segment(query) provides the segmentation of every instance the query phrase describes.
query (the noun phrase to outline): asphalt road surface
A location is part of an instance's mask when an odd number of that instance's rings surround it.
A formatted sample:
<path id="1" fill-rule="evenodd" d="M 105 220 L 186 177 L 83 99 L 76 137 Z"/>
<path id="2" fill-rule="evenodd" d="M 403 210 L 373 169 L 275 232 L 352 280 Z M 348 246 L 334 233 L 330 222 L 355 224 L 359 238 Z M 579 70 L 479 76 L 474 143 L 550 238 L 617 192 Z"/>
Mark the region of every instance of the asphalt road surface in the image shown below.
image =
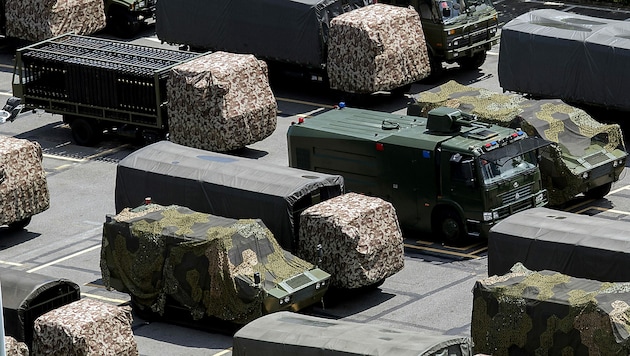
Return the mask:
<path id="1" fill-rule="evenodd" d="M 80 285 L 82 297 L 95 299 L 118 305 L 128 304 L 128 295 L 105 289 L 101 283 L 100 252 L 102 226 L 106 214 L 114 213 L 114 181 L 117 162 L 139 147 L 133 142 L 109 136 L 97 147 L 87 148 L 73 144 L 69 129 L 58 116 L 37 112 L 24 114 L 16 122 L 0 125 L 0 134 L 35 140 L 44 148 L 44 162 L 51 194 L 51 208 L 35 217 L 25 231 L 10 232 L 0 227 L 0 266 L 30 272 L 69 279 Z M 308 310 L 309 314 L 414 331 L 419 333 L 470 336 L 470 322 L 472 310 L 472 289 L 476 280 L 487 276 L 486 242 L 473 240 L 468 246 L 451 247 L 435 242 L 431 236 L 407 235 L 406 240 L 405 269 L 388 279 L 379 289 L 346 295 Z M 299 118 L 335 104 L 338 99 L 335 94 L 318 84 L 272 78 L 272 86 L 279 106 L 278 127 L 272 136 L 235 154 L 279 165 L 287 165 L 286 131 L 288 126 Z M 133 329 L 141 355 L 223 355 L 231 353 L 232 339 L 230 335 L 180 326 L 162 322 L 148 322 L 135 315 Z M 395 98 L 388 95 L 374 95 L 367 105 L 369 109 L 399 113 L 405 112 L 407 103 L 420 92 L 450 80 L 477 87 L 501 91 L 497 78 L 497 46 L 479 71 L 465 72 L 454 66 L 449 66 L 440 82 L 432 85 L 416 83 L 407 96 Z M 624 174 L 608 196 L 599 200 L 589 200 L 579 197 L 563 210 L 597 216 L 612 221 L 630 221 L 630 179 Z M 630 18 L 629 9 L 610 8 L 550 2 L 501 0 L 496 2 L 502 24 L 531 9 L 550 8 L 587 15 L 624 20 Z M 13 51 L 5 46 L 0 56 L 0 99 L 4 100 L 11 95 Z M 162 46 L 150 26 L 134 43 Z M 608 112 L 602 118 L 624 124 L 619 113 Z"/>

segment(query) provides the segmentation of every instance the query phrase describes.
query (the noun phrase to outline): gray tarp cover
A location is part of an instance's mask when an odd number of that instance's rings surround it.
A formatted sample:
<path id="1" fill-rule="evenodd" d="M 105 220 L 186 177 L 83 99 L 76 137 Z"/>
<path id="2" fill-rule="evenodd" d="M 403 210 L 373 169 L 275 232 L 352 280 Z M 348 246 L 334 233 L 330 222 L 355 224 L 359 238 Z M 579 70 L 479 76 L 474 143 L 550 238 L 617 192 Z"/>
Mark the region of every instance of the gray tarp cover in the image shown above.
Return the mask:
<path id="1" fill-rule="evenodd" d="M 630 282 L 630 223 L 619 221 L 612 222 L 607 219 L 570 213 L 544 208 L 533 208 L 510 216 L 491 228 L 488 240 L 488 275 L 502 275 L 508 272 L 516 262 L 520 262 L 527 268 L 534 271 L 549 270 L 559 272 L 574 277 L 590 279 L 605 282 Z"/>
<path id="2" fill-rule="evenodd" d="M 394 355 L 399 356 L 412 355 L 416 356 L 445 355 L 453 356 L 460 355 L 472 355 L 472 346 L 470 338 L 438 335 L 429 335 L 407 331 L 385 328 L 375 325 L 319 318 L 290 312 L 277 312 L 257 319 L 243 327 L 233 337 L 233 354 L 237 356 L 254 355 L 259 356 L 294 355 L 306 356 L 325 355 L 331 356 L 372 355 Z"/>
<path id="3" fill-rule="evenodd" d="M 317 195 L 323 200 L 339 195 L 343 192 L 343 178 L 338 175 L 330 175 L 270 164 L 251 159 L 216 153 L 183 146 L 167 141 L 162 141 L 137 150 L 118 163 L 115 192 L 116 213 L 127 207 L 135 207 L 142 203 L 146 197 L 151 197 L 153 202 L 162 205 L 176 205 L 185 206 L 196 211 L 236 219 L 260 218 L 271 231 L 282 247 L 291 251 L 295 251 L 296 226 L 300 211 L 318 202 L 311 200 L 311 196 Z"/>
<path id="4" fill-rule="evenodd" d="M 625 98 L 630 90 L 630 74 L 627 67 L 630 60 L 630 23 L 626 22 L 585 16 L 548 9 L 530 11 L 514 19 L 502 27 L 498 72 L 500 85 L 505 90 L 532 94 L 543 97 L 558 98 L 572 102 L 579 102 L 626 110 L 630 109 L 630 102 Z"/>
<path id="5" fill-rule="evenodd" d="M 235 53 L 253 54 L 260 58 L 297 64 L 319 69 L 326 61 L 326 48 L 329 24 L 331 19 L 340 14 L 366 5 L 367 0 L 179 0 L 159 0 L 156 7 L 156 33 L 159 39 L 165 42 L 188 45 L 206 50 L 218 50 Z"/>

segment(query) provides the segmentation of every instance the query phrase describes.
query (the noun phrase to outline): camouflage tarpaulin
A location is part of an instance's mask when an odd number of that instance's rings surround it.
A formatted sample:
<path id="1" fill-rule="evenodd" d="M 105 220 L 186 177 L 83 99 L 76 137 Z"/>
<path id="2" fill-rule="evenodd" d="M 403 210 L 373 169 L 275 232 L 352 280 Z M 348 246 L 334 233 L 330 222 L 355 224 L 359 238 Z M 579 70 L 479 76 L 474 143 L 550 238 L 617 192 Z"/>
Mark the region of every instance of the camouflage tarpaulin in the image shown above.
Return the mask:
<path id="1" fill-rule="evenodd" d="M 23 342 L 19 342 L 14 338 L 10 336 L 5 336 L 4 343 L 5 341 L 5 350 L 7 356 L 29 356 L 29 351 L 27 345 Z"/>
<path id="2" fill-rule="evenodd" d="M 210 316 L 237 323 L 246 323 L 264 314 L 262 303 L 265 296 L 260 287 L 254 284 L 254 273 L 260 273 L 261 285 L 266 288 L 310 269 L 315 266 L 282 250 L 271 233 L 260 220 L 247 219 L 235 220 L 196 212 L 184 207 L 152 204 L 131 210 L 126 209 L 104 224 L 101 258 L 101 268 L 104 286 L 130 294 L 135 304 L 161 314 L 164 312 L 167 297 L 188 310 L 194 320 Z"/>
<path id="3" fill-rule="evenodd" d="M 16 222 L 23 220 L 48 209 L 50 200 L 45 171 L 42 165 L 42 150 L 40 145 L 36 142 L 10 137 L 0 137 L 0 225 Z"/>
<path id="4" fill-rule="evenodd" d="M 186 146 L 218 152 L 238 149 L 262 140 L 272 134 L 276 128 L 277 112 L 277 103 L 269 85 L 267 65 L 253 56 L 220 52 L 215 52 L 174 67 L 171 71 L 167 85 L 168 108 L 170 141 Z"/>
<path id="5" fill-rule="evenodd" d="M 139 354 L 131 326 L 132 322 L 132 312 L 129 306 L 121 307 L 90 299 L 81 299 L 48 312 L 35 320 L 34 326 L 33 355 L 78 356 L 134 356 Z"/>
<path id="6" fill-rule="evenodd" d="M 35 42 L 40 41 L 70 32 L 80 35 L 87 35 L 92 34 L 106 27 L 106 18 L 104 10 L 104 4 L 102 0 L 6 0 L 5 8 L 6 20 L 6 36 Z"/>
<path id="7" fill-rule="evenodd" d="M 630 283 L 611 283 L 571 277 L 552 271 L 531 272 L 518 263 L 512 268 L 511 273 L 501 276 L 494 276 L 477 281 L 473 290 L 474 295 L 471 330 L 475 353 L 491 354 L 497 356 L 512 355 L 630 355 L 630 307 L 627 303 L 630 299 Z"/>
<path id="8" fill-rule="evenodd" d="M 541 171 L 544 184 L 549 193 L 550 202 L 553 206 L 561 204 L 592 187 L 585 185 L 581 176 L 587 166 L 589 168 L 610 160 L 609 155 L 616 157 L 626 156 L 622 132 L 619 125 L 599 123 L 584 111 L 558 100 L 529 100 L 515 94 L 502 94 L 483 89 L 466 86 L 451 80 L 445 84 L 419 94 L 414 110 L 425 118 L 428 111 L 441 106 L 453 107 L 474 115 L 481 121 L 508 127 L 520 127 L 530 136 L 538 136 L 555 143 L 542 149 Z"/>
<path id="9" fill-rule="evenodd" d="M 382 4 L 375 4 L 339 15 L 331 21 L 328 49 L 327 70 L 331 88 L 353 93 L 371 93 L 382 90 L 391 90 L 417 81 L 430 75 L 430 64 L 425 40 L 418 13 L 414 9 Z"/>
<path id="10" fill-rule="evenodd" d="M 317 264 L 332 275 L 332 285 L 343 288 L 356 288 L 376 283 L 400 271 L 404 265 L 404 248 L 402 234 L 394 207 L 390 203 L 378 198 L 352 193 L 348 193 L 317 204 L 303 211 L 300 217 L 298 256 L 316 264 L 319 258 L 317 246 L 321 244 L 323 254 L 321 262 Z"/>

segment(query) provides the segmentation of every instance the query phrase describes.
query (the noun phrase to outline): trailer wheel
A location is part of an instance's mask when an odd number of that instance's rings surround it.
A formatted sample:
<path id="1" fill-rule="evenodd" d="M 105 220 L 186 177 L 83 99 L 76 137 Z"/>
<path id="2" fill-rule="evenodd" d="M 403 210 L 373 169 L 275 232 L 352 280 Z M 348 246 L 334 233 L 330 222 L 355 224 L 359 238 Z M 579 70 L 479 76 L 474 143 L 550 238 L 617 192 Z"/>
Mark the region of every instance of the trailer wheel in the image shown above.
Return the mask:
<path id="1" fill-rule="evenodd" d="M 610 182 L 605 184 L 591 189 L 585 192 L 584 194 L 587 198 L 592 199 L 598 199 L 602 198 L 607 195 L 610 191 L 612 187 L 612 182 Z"/>
<path id="2" fill-rule="evenodd" d="M 444 208 L 437 212 L 433 224 L 434 233 L 445 243 L 453 245 L 461 244 L 464 240 L 466 233 L 460 216 L 452 208 Z"/>
<path id="3" fill-rule="evenodd" d="M 70 125 L 72 132 L 72 136 L 74 140 L 78 145 L 85 146 L 94 146 L 100 142 L 103 132 L 101 127 L 95 122 L 91 120 L 89 121 L 83 118 L 75 118 L 70 121 Z"/>
<path id="4" fill-rule="evenodd" d="M 19 231 L 24 229 L 31 221 L 31 217 L 29 217 L 19 221 L 8 224 L 9 230 L 12 231 Z"/>
<path id="5" fill-rule="evenodd" d="M 470 57 L 461 58 L 458 62 L 459 66 L 464 69 L 467 70 L 473 70 L 477 69 L 481 67 L 485 61 L 487 55 L 485 51 L 481 51 L 483 52 L 478 52 L 472 56 Z"/>

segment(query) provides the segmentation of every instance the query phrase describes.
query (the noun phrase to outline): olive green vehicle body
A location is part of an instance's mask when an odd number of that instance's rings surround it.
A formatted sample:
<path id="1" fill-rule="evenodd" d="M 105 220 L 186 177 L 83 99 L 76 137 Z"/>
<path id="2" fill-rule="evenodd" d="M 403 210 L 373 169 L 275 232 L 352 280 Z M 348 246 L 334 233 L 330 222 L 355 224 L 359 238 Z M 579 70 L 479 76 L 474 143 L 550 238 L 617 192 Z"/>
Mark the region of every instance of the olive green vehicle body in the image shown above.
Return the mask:
<path id="1" fill-rule="evenodd" d="M 456 109 L 440 108 L 431 111 L 427 118 L 423 118 L 348 108 L 327 111 L 290 126 L 288 132 L 289 166 L 320 172 L 343 175 L 347 190 L 379 197 L 392 203 L 403 228 L 427 232 L 432 231 L 447 241 L 458 241 L 470 234 L 485 237 L 492 226 L 502 219 L 516 212 L 547 204 L 547 192 L 543 189 L 536 156 L 539 148 L 547 144 L 538 139 L 529 137 L 522 131 L 485 124 L 479 124 Z M 527 161 L 526 168 L 504 172 L 501 177 L 485 178 L 481 165 L 484 158 L 488 161 L 513 160 L 518 156 Z"/>
<path id="2" fill-rule="evenodd" d="M 107 24 L 110 29 L 116 36 L 124 38 L 130 38 L 137 35 L 142 25 L 155 18 L 156 0 L 104 0 L 104 10 L 107 17 Z"/>
<path id="3" fill-rule="evenodd" d="M 441 62 L 456 63 L 468 69 L 479 68 L 486 59 L 486 52 L 499 42 L 500 35 L 498 29 L 498 14 L 490 0 L 467 1 L 460 4 L 455 1 L 447 0 L 448 6 L 460 6 L 459 15 L 452 14 L 446 17 L 440 9 L 441 0 L 380 0 L 378 2 L 401 6 L 412 6 L 418 11 L 427 45 L 432 61 L 432 70 L 441 70 Z"/>

